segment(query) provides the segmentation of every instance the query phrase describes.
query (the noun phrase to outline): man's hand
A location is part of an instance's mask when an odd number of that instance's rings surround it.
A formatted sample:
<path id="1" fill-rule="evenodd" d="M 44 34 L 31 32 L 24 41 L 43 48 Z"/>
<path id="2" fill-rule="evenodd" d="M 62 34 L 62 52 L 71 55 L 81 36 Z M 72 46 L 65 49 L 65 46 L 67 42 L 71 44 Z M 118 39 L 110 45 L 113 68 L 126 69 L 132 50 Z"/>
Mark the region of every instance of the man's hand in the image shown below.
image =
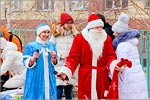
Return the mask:
<path id="1" fill-rule="evenodd" d="M 66 81 L 64 80 L 68 81 L 69 80 L 65 73 L 61 73 L 63 72 L 59 73 L 56 71 L 53 72 L 56 74 L 57 78 L 63 81 Z"/>

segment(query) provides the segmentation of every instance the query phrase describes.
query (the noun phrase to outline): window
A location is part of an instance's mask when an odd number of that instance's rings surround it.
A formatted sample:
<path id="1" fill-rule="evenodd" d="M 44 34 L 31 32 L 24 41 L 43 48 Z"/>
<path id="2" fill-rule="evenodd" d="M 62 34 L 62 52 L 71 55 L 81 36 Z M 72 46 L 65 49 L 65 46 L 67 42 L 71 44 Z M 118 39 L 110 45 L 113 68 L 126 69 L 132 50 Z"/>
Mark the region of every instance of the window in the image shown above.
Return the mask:
<path id="1" fill-rule="evenodd" d="M 122 8 L 124 8 L 128 7 L 128 0 L 122 0 Z"/>
<path id="2" fill-rule="evenodd" d="M 54 0 L 37 0 L 37 10 L 43 11 L 47 11 L 51 10 L 54 11 Z"/>
<path id="3" fill-rule="evenodd" d="M 12 11 L 20 11 L 22 8 L 22 0 L 12 0 L 12 6 L 11 4 L 12 8 Z"/>
<path id="4" fill-rule="evenodd" d="M 105 0 L 105 7 L 106 9 L 110 9 L 113 8 L 113 4 L 112 0 Z"/>
<path id="5" fill-rule="evenodd" d="M 150 0 L 146 0 L 146 8 L 150 8 Z"/>
<path id="6" fill-rule="evenodd" d="M 126 8 L 128 5 L 128 0 L 105 0 L 105 9 L 119 9 Z"/>
<path id="7" fill-rule="evenodd" d="M 71 11 L 76 10 L 87 10 L 88 8 L 88 1 L 86 0 L 71 0 L 69 6 L 69 8 Z"/>

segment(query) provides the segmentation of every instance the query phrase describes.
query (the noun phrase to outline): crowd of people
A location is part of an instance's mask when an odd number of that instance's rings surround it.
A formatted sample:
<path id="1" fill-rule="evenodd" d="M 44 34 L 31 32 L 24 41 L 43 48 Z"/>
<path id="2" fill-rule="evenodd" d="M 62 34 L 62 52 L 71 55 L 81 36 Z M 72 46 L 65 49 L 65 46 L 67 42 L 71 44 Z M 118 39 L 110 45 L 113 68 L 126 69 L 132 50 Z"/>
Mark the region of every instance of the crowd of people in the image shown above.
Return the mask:
<path id="1" fill-rule="evenodd" d="M 51 27 L 48 25 L 43 23 L 37 26 L 36 31 L 36 39 L 28 43 L 25 47 L 23 51 L 18 50 L 19 46 L 14 42 L 9 41 L 8 37 L 3 35 L 9 32 L 5 28 L 5 32 L 0 26 L 0 49 L 1 79 L 3 74 L 9 71 L 11 73 L 11 77 L 2 84 L 3 89 L 0 91 L 17 88 L 23 88 L 23 99 L 51 99 L 53 100 L 58 99 L 62 99 L 62 95 L 64 94 L 66 100 L 73 100 L 73 87 L 76 86 L 78 87 L 78 99 L 91 99 L 95 100 L 102 99 L 148 99 L 148 93 L 145 74 L 140 63 L 138 49 L 137 47 L 140 35 L 138 30 L 134 29 L 129 29 L 128 24 L 129 20 L 129 16 L 127 14 L 123 13 L 120 14 L 117 21 L 111 26 L 105 19 L 104 15 L 98 14 L 93 13 L 89 15 L 87 24 L 85 28 L 80 31 L 76 25 L 72 16 L 69 13 L 63 12 L 60 15 L 60 20 L 51 25 Z M 78 73 L 77 76 L 74 74 Z"/>

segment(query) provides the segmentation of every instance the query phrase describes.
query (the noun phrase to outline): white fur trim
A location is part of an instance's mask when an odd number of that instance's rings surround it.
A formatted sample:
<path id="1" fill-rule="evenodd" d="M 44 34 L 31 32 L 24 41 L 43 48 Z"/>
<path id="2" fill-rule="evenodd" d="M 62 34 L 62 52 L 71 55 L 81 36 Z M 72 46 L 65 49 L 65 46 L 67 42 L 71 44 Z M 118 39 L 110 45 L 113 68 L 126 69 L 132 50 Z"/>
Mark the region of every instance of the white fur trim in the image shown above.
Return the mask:
<path id="1" fill-rule="evenodd" d="M 110 74 L 113 75 L 114 69 L 116 65 L 120 60 L 115 60 L 111 62 L 110 67 Z"/>
<path id="2" fill-rule="evenodd" d="M 28 68 L 33 68 L 36 64 L 36 62 L 30 67 L 28 65 L 31 58 L 30 56 L 29 58 L 27 58 L 25 62 L 25 66 Z"/>
<path id="3" fill-rule="evenodd" d="M 49 74 L 48 61 L 48 53 L 45 49 L 43 52 L 44 64 L 44 77 L 45 83 L 44 81 L 45 87 L 45 99 L 49 100 L 50 98 L 49 96 L 50 92 L 49 94 L 50 90 L 49 92 L 50 85 L 49 87 L 50 82 L 49 78 Z"/>
<path id="4" fill-rule="evenodd" d="M 71 80 L 72 74 L 71 70 L 67 67 L 65 66 L 63 66 L 60 71 L 61 72 L 66 74 L 69 79 L 70 80 Z"/>
<path id="5" fill-rule="evenodd" d="M 49 26 L 46 25 L 38 28 L 36 34 L 37 32 L 38 37 L 40 34 L 40 33 L 46 30 L 49 30 L 50 32 L 50 30 Z"/>
<path id="6" fill-rule="evenodd" d="M 48 43 L 49 39 L 48 37 L 48 39 L 44 41 L 38 36 L 36 38 L 36 42 L 37 42 L 44 45 L 47 43 Z"/>
<path id="7" fill-rule="evenodd" d="M 97 70 L 93 69 L 92 70 L 92 75 L 91 88 L 91 99 L 93 100 L 97 100 L 98 99 L 97 96 L 96 83 L 97 74 Z M 92 66 L 97 66 L 97 58 L 93 53 L 93 55 L 92 59 L 93 57 L 92 62 Z"/>
<path id="8" fill-rule="evenodd" d="M 87 41 L 88 37 L 87 35 L 88 33 L 88 29 L 86 28 L 85 27 L 82 31 L 83 38 L 84 37 Z"/>
<path id="9" fill-rule="evenodd" d="M 95 88 L 96 90 L 96 80 L 93 78 L 96 78 L 95 74 L 97 73 L 95 69 L 92 69 L 92 74 L 91 87 L 91 99 L 97 99 L 97 94 Z M 90 41 L 88 39 L 88 30 L 89 29 L 85 28 L 82 30 L 82 34 L 86 41 Z M 98 57 L 94 56 L 94 52 L 92 56 L 93 56 L 92 63 L 92 65 L 95 66 L 97 65 L 97 58 Z"/>
<path id="10" fill-rule="evenodd" d="M 98 26 L 102 26 L 103 28 L 104 24 L 103 21 L 100 19 L 96 19 L 98 20 L 94 20 L 90 22 L 89 21 L 86 27 L 88 29 L 93 28 Z"/>
<path id="11" fill-rule="evenodd" d="M 104 93 L 104 97 L 107 97 L 108 93 L 108 90 L 105 90 Z"/>

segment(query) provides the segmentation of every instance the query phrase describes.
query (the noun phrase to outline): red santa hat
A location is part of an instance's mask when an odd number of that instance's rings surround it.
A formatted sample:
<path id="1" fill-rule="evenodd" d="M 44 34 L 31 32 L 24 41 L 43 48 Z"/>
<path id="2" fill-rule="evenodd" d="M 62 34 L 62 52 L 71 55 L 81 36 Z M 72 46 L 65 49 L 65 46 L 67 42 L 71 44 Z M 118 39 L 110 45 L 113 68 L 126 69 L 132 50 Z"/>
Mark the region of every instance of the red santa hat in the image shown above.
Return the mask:
<path id="1" fill-rule="evenodd" d="M 69 13 L 64 12 L 62 13 L 61 13 L 60 17 L 60 21 L 61 25 L 63 25 L 68 22 L 71 21 L 73 22 L 73 17 L 72 19 L 71 15 L 67 14 Z"/>
<path id="2" fill-rule="evenodd" d="M 88 29 L 93 28 L 98 26 L 102 26 L 103 28 L 104 24 L 102 20 L 101 20 L 99 16 L 98 16 L 94 13 L 93 13 L 89 16 L 88 21 L 88 23 L 86 27 Z"/>

